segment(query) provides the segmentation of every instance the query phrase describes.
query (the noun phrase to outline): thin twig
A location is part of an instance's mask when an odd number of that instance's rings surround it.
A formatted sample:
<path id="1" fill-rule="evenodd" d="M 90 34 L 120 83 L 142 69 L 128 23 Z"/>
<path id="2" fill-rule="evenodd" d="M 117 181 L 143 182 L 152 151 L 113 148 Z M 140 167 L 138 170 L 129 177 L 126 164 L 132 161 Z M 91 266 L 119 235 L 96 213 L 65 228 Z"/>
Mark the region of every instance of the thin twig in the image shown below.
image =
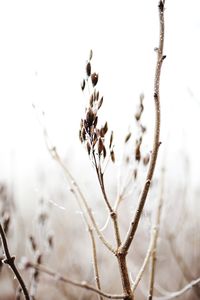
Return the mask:
<path id="1" fill-rule="evenodd" d="M 2 242 L 2 243 L 4 250 L 5 258 L 3 261 L 3 263 L 8 264 L 12 270 L 18 281 L 24 294 L 24 296 L 26 300 L 30 300 L 30 297 L 28 291 L 24 282 L 16 266 L 15 265 L 15 257 L 10 255 L 10 254 L 6 238 L 4 230 L 1 224 L 0 225 L 0 234 Z"/>
<path id="2" fill-rule="evenodd" d="M 160 195 L 158 201 L 155 219 L 155 225 L 152 230 L 152 244 L 151 255 L 150 274 L 149 291 L 148 300 L 152 300 L 153 296 L 154 288 L 155 275 L 156 261 L 157 243 L 159 233 L 160 225 L 161 214 L 163 205 L 164 181 L 164 168 L 162 171 L 161 184 L 161 188 Z"/>
<path id="3" fill-rule="evenodd" d="M 98 262 L 97 257 L 96 244 L 95 239 L 92 228 L 88 225 L 89 229 L 89 233 L 91 238 L 92 245 L 93 259 L 93 263 L 94 273 L 96 285 L 99 291 L 100 289 L 101 291 L 100 275 L 99 276 Z M 99 295 L 99 299 L 102 300 L 103 300 L 103 299 L 102 295 Z"/>
<path id="4" fill-rule="evenodd" d="M 167 296 L 161 297 L 156 297 L 156 300 L 168 300 L 180 297 L 181 296 L 186 292 L 193 288 L 198 286 L 199 284 L 200 286 L 200 278 L 198 278 L 192 281 L 183 288 L 176 292 L 171 293 Z"/>
<path id="5" fill-rule="evenodd" d="M 160 219 L 163 202 L 164 182 L 164 169 L 163 171 L 161 181 L 161 187 L 160 194 L 158 198 L 157 208 L 155 214 L 155 219 L 153 227 L 152 225 L 151 236 L 148 249 L 144 260 L 142 265 L 132 286 L 133 293 L 135 291 L 145 271 L 149 261 L 151 255 L 156 255 L 156 241 L 158 237 L 160 223 Z M 152 271 L 151 273 L 151 278 L 152 276 Z M 153 259 L 152 263 L 154 261 Z"/>
<path id="6" fill-rule="evenodd" d="M 139 203 L 129 229 L 126 236 L 124 241 L 121 246 L 121 252 L 126 254 L 132 242 L 139 223 L 149 190 L 150 185 L 152 180 L 157 159 L 158 152 L 160 144 L 160 81 L 161 69 L 164 58 L 163 54 L 164 40 L 164 1 L 160 0 L 158 5 L 159 9 L 160 28 L 159 43 L 159 47 L 157 50 L 157 62 L 155 75 L 154 88 L 155 115 L 155 127 L 154 132 L 153 149 L 151 155 L 150 162 L 147 174 L 145 183 L 143 189 L 139 198 Z"/>
<path id="7" fill-rule="evenodd" d="M 46 143 L 47 148 L 53 159 L 57 162 L 64 172 L 65 175 L 70 187 L 72 192 L 73 192 L 76 197 L 76 200 L 80 198 L 83 206 L 87 213 L 88 218 L 90 219 L 91 223 L 95 230 L 99 238 L 109 251 L 110 250 L 114 255 L 115 251 L 113 248 L 105 238 L 98 227 L 98 226 L 94 218 L 90 208 L 78 184 L 70 172 L 64 164 L 61 159 L 55 147 L 50 146 L 48 135 L 46 130 L 44 130 L 45 143 Z"/>
<path id="8" fill-rule="evenodd" d="M 63 276 L 58 273 L 56 273 L 48 268 L 44 266 L 32 263 L 33 262 L 26 262 L 25 268 L 33 268 L 39 271 L 47 274 L 50 276 L 54 277 L 54 279 L 70 284 L 74 286 L 75 286 L 89 290 L 97 294 L 109 299 L 124 299 L 124 295 L 112 295 L 104 292 L 98 289 L 93 286 L 86 283 L 85 281 L 81 282 L 75 281 L 70 279 Z"/>

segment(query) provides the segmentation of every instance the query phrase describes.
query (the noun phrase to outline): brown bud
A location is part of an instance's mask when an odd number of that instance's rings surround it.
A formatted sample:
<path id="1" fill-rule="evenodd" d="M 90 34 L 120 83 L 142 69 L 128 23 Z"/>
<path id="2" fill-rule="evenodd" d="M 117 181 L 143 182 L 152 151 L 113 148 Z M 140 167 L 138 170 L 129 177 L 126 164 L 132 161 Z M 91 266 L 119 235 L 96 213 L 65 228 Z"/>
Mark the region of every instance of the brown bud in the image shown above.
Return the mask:
<path id="1" fill-rule="evenodd" d="M 96 86 L 96 85 L 98 81 L 98 74 L 94 73 L 91 75 L 91 79 L 93 87 Z"/>
<path id="2" fill-rule="evenodd" d="M 91 50 L 90 49 L 89 60 L 91 60 L 93 55 L 93 51 Z"/>
<path id="3" fill-rule="evenodd" d="M 80 129 L 79 132 L 79 138 L 82 144 L 83 140 L 82 135 L 82 131 Z"/>
<path id="4" fill-rule="evenodd" d="M 111 150 L 110 153 L 111 159 L 114 164 L 115 161 L 115 155 L 113 150 Z"/>
<path id="5" fill-rule="evenodd" d="M 81 86 L 82 92 L 84 90 L 85 86 L 85 80 L 84 78 L 81 84 Z"/>
<path id="6" fill-rule="evenodd" d="M 104 136 L 106 134 L 108 130 L 108 126 L 107 122 L 106 122 L 103 128 L 104 132 Z"/>
<path id="7" fill-rule="evenodd" d="M 125 139 L 125 143 L 127 143 L 129 140 L 131 136 L 131 132 L 130 132 L 126 135 Z"/>
<path id="8" fill-rule="evenodd" d="M 148 154 L 143 158 L 143 163 L 145 167 L 149 162 L 150 158 L 150 155 Z"/>
<path id="9" fill-rule="evenodd" d="M 101 105 L 102 107 L 103 99 L 103 95 L 99 101 L 98 105 L 98 109 L 100 109 Z"/>
<path id="10" fill-rule="evenodd" d="M 112 146 L 113 140 L 113 131 L 111 131 L 110 140 L 109 144 L 109 148 L 113 147 Z"/>
<path id="11" fill-rule="evenodd" d="M 103 150 L 103 156 L 105 160 L 106 154 L 106 149 L 104 145 Z"/>
<path id="12" fill-rule="evenodd" d="M 37 249 L 37 245 L 33 236 L 31 235 L 29 238 L 31 245 L 33 251 L 35 252 Z"/>
<path id="13" fill-rule="evenodd" d="M 81 137 L 84 142 L 86 139 L 86 131 L 84 127 L 83 127 L 81 131 Z"/>
<path id="14" fill-rule="evenodd" d="M 93 93 L 90 97 L 90 99 L 89 103 L 90 107 L 93 107 L 94 98 Z"/>
<path id="15" fill-rule="evenodd" d="M 87 145 L 87 149 L 88 155 L 90 155 L 91 149 L 90 143 L 88 141 L 86 147 Z"/>
<path id="16" fill-rule="evenodd" d="M 104 148 L 104 145 L 102 140 L 101 137 L 100 137 L 98 141 L 98 150 L 99 156 L 101 154 Z"/>
<path id="17" fill-rule="evenodd" d="M 97 91 L 96 98 L 97 102 L 99 98 L 99 91 Z"/>
<path id="18" fill-rule="evenodd" d="M 91 75 L 91 65 L 89 61 L 86 66 L 86 73 L 88 77 Z"/>
<path id="19" fill-rule="evenodd" d="M 98 120 L 98 116 L 96 116 L 94 122 L 94 128 L 96 128 Z"/>
<path id="20" fill-rule="evenodd" d="M 91 108 L 89 108 L 86 114 L 86 121 L 89 128 L 92 124 L 94 120 L 95 116 L 95 115 Z"/>

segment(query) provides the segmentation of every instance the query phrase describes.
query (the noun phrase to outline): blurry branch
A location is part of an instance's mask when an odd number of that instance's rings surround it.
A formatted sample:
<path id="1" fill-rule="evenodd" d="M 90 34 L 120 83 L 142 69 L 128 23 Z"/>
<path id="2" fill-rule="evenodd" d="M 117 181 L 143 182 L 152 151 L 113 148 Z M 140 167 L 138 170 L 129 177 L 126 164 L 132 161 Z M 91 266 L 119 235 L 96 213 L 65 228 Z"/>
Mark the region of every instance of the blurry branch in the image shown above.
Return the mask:
<path id="1" fill-rule="evenodd" d="M 112 247 L 105 238 L 98 227 L 98 226 L 94 218 L 91 210 L 84 195 L 83 194 L 78 184 L 70 172 L 64 164 L 59 155 L 56 149 L 56 147 L 51 146 L 50 143 L 46 129 L 44 129 L 44 135 L 47 148 L 53 159 L 57 162 L 64 172 L 65 175 L 70 187 L 71 191 L 75 196 L 82 210 L 84 215 L 85 215 L 84 211 L 86 211 L 87 215 L 87 217 L 85 216 L 85 219 L 89 219 L 97 234 L 99 238 L 102 242 L 107 248 L 109 250 L 113 253 L 115 253 L 114 249 Z M 87 222 L 89 225 L 88 221 Z"/>
<path id="2" fill-rule="evenodd" d="M 126 237 L 120 248 L 121 253 L 126 254 L 132 242 L 140 220 L 144 205 L 145 204 L 149 189 L 152 180 L 157 159 L 158 151 L 160 144 L 160 79 L 162 63 L 165 58 L 163 54 L 164 40 L 164 10 L 165 10 L 164 6 L 165 0 L 159 2 L 158 6 L 159 10 L 160 29 L 159 42 L 159 46 L 157 50 L 156 48 L 157 54 L 157 62 L 155 74 L 154 89 L 155 114 L 155 127 L 154 132 L 153 149 L 151 155 L 150 162 L 145 183 L 143 189 L 139 198 L 139 203 L 129 229 L 127 233 Z"/>
<path id="3" fill-rule="evenodd" d="M 151 236 L 149 246 L 145 258 L 138 274 L 132 286 L 133 293 L 135 291 L 145 271 L 149 261 L 151 257 L 152 259 L 151 264 L 150 283 L 149 298 L 151 294 L 152 296 L 153 294 L 153 290 L 155 269 L 156 253 L 157 243 L 158 233 L 159 235 L 160 220 L 162 209 L 163 203 L 164 183 L 164 169 L 162 172 L 161 185 L 160 194 L 158 198 L 157 204 L 157 208 L 155 214 L 155 219 L 153 227 L 152 225 Z"/>
<path id="4" fill-rule="evenodd" d="M 171 293 L 167 296 L 161 297 L 156 297 L 156 300 L 168 300 L 177 298 L 183 295 L 183 294 L 191 289 L 195 288 L 193 287 L 198 287 L 200 284 L 200 278 L 196 278 L 198 279 L 192 281 L 183 288 L 180 290 L 176 292 Z"/>
<path id="5" fill-rule="evenodd" d="M 161 188 L 160 195 L 158 200 L 158 204 L 156 212 L 155 221 L 155 225 L 152 229 L 152 243 L 151 256 L 150 275 L 150 282 L 149 291 L 148 300 L 152 300 L 153 296 L 154 288 L 155 275 L 156 261 L 157 243 L 159 233 L 160 225 L 161 214 L 163 205 L 164 198 L 163 200 L 164 186 L 164 168 L 162 171 Z"/>
<path id="6" fill-rule="evenodd" d="M 92 245 L 93 262 L 94 272 L 96 284 L 99 290 L 101 289 L 100 283 L 100 279 L 99 275 L 97 258 L 96 245 L 93 230 L 82 207 L 82 204 L 84 205 L 89 216 L 91 222 L 97 233 L 99 237 L 102 241 L 105 244 L 110 247 L 110 246 L 105 239 L 101 233 L 97 225 L 90 209 L 85 198 L 82 193 L 78 185 L 69 171 L 63 163 L 60 158 L 57 152 L 55 147 L 50 147 L 48 141 L 48 136 L 46 130 L 44 133 L 45 137 L 46 145 L 51 155 L 59 164 L 64 171 L 69 183 L 71 190 L 75 197 L 81 210 L 83 213 L 83 217 L 85 222 L 91 239 Z M 79 196 L 82 201 L 82 203 L 79 201 Z M 102 300 L 101 296 L 99 300 Z"/>
<path id="7" fill-rule="evenodd" d="M 91 239 L 92 245 L 93 259 L 93 263 L 94 273 L 96 285 L 99 291 L 100 289 L 101 291 L 100 275 L 99 277 L 98 263 L 97 256 L 96 245 L 95 238 L 93 233 L 93 229 L 88 225 L 88 229 Z M 103 300 L 102 296 L 100 294 L 98 299 Z"/>
<path id="8" fill-rule="evenodd" d="M 176 261 L 177 264 L 182 273 L 183 276 L 186 281 L 189 282 L 193 279 L 193 275 L 191 273 L 190 269 L 187 265 L 180 253 L 177 253 L 175 247 L 174 238 L 175 240 L 175 235 L 169 235 L 168 238 L 170 249 L 173 256 Z M 195 293 L 197 297 L 200 297 L 200 290 L 199 288 L 195 286 L 193 289 L 194 294 Z"/>
<path id="9" fill-rule="evenodd" d="M 3 263 L 8 264 L 12 270 L 18 281 L 24 294 L 26 300 L 30 300 L 29 294 L 25 284 L 16 266 L 15 265 L 15 257 L 10 255 L 10 254 L 6 238 L 4 230 L 1 224 L 0 225 L 0 233 L 3 247 L 4 251 L 5 258 L 3 261 Z"/>
<path id="10" fill-rule="evenodd" d="M 55 280 L 61 281 L 65 283 L 70 284 L 77 287 L 83 288 L 87 290 L 91 291 L 99 295 L 109 299 L 124 299 L 124 295 L 112 295 L 104 292 L 86 283 L 85 281 L 81 282 L 75 281 L 67 278 L 55 272 L 44 266 L 36 264 L 33 263 L 28 261 L 28 262 L 25 263 L 25 268 L 33 268 L 39 271 L 47 274 L 50 276 L 54 277 Z"/>

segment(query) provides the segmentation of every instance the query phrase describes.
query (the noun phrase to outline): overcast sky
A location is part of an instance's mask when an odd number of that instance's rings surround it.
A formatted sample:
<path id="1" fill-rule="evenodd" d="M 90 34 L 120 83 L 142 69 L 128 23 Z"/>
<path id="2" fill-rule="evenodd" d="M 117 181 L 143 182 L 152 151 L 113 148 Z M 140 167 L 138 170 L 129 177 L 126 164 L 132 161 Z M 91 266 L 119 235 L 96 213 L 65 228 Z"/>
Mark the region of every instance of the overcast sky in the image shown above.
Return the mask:
<path id="1" fill-rule="evenodd" d="M 146 116 L 148 124 L 153 125 L 153 76 L 155 68 L 156 56 L 154 49 L 158 44 L 158 35 L 159 25 L 158 21 L 157 0 L 136 1 L 132 0 L 75 0 L 71 1 L 63 0 L 6 1 L 0 0 L 0 135 L 1 141 L 0 154 L 1 172 L 0 177 L 9 172 L 13 155 L 19 169 L 25 174 L 47 155 L 41 131 L 36 114 L 32 107 L 33 102 L 39 111 L 45 111 L 47 127 L 53 140 L 64 155 L 74 143 L 78 143 L 78 134 L 79 122 L 84 110 L 85 100 L 80 89 L 80 83 L 84 74 L 85 62 L 88 57 L 90 49 L 93 49 L 93 69 L 99 73 L 99 88 L 105 99 L 103 117 L 109 120 L 109 125 L 120 133 L 127 129 L 132 120 L 140 92 L 145 93 Z M 200 0 L 166 0 L 166 30 L 165 51 L 167 58 L 163 65 L 161 87 L 162 115 L 162 128 L 161 139 L 164 145 L 171 144 L 170 152 L 177 151 L 181 146 L 195 162 L 200 146 L 198 140 L 200 124 L 200 88 L 199 79 L 200 61 L 199 57 L 200 49 Z M 196 172 L 198 172 L 198 164 L 194 163 Z"/>

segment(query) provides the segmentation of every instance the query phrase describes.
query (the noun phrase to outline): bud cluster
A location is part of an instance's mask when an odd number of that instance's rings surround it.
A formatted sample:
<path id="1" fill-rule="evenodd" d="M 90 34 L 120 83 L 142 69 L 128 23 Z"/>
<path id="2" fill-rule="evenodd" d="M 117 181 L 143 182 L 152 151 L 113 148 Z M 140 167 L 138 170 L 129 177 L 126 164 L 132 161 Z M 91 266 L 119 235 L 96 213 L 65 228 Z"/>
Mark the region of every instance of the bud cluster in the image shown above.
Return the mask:
<path id="1" fill-rule="evenodd" d="M 99 78 L 98 74 L 94 72 L 92 73 L 91 61 L 92 57 L 92 50 L 90 53 L 89 59 L 86 63 L 86 77 L 83 81 L 81 85 L 83 92 L 88 84 L 89 96 L 89 102 L 88 106 L 85 111 L 85 117 L 81 121 L 80 125 L 79 136 L 81 143 L 85 143 L 89 156 L 93 157 L 97 155 L 100 158 L 106 159 L 107 155 L 108 150 L 109 151 L 111 159 L 114 163 L 115 159 L 113 148 L 113 132 L 111 132 L 109 145 L 107 151 L 105 144 L 105 138 L 108 132 L 108 126 L 107 122 L 102 126 L 98 126 L 98 112 L 101 107 L 103 103 L 103 96 L 100 96 L 100 92 L 96 90 L 96 86 L 98 82 L 98 78 Z M 92 91 L 89 90 L 92 85 Z"/>

